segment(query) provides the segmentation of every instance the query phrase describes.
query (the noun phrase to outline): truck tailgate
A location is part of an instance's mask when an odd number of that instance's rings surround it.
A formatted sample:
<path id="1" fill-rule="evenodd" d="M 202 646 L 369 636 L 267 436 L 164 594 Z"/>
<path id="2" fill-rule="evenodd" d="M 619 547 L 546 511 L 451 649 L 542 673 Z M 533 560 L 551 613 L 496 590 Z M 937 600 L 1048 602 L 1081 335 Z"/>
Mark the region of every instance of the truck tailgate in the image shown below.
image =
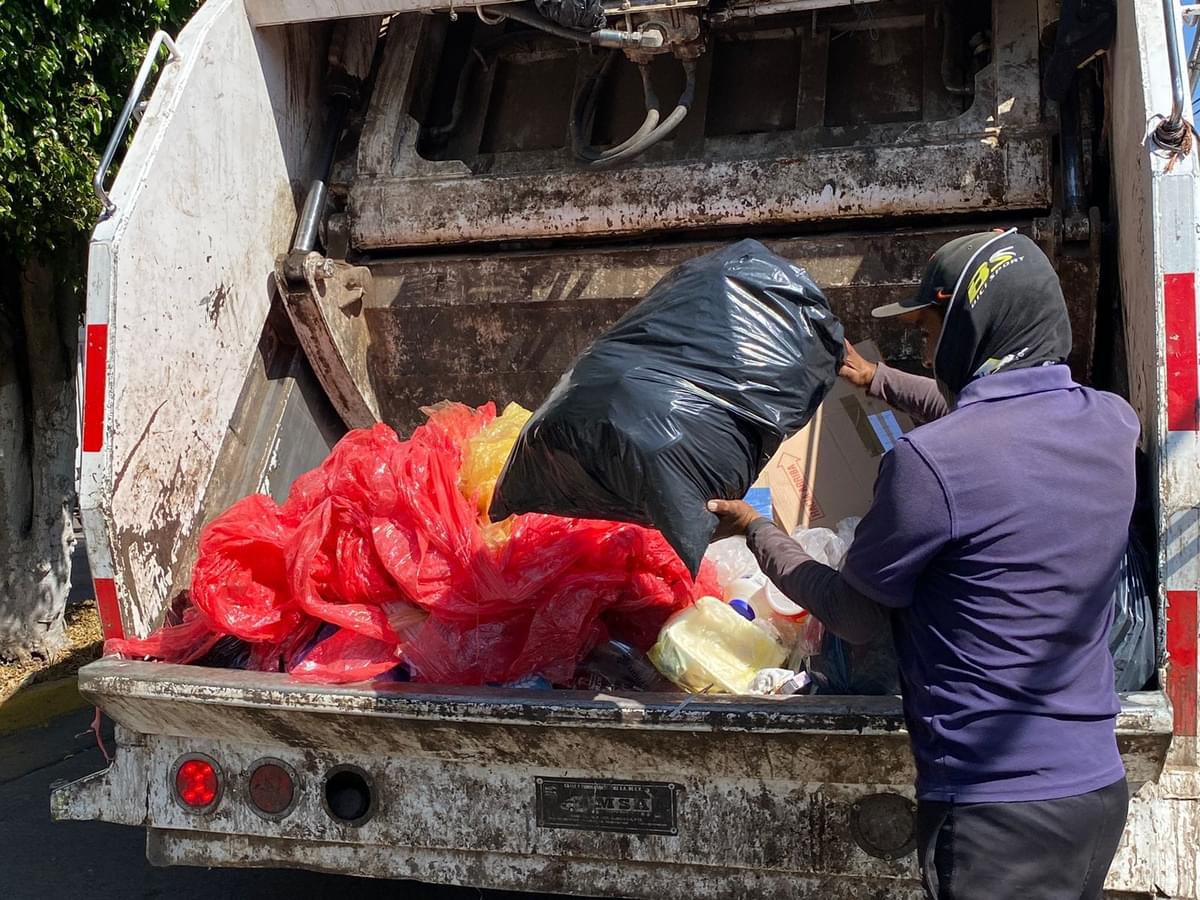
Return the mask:
<path id="1" fill-rule="evenodd" d="M 423 685 L 313 686 L 294 683 L 285 676 L 105 659 L 81 670 L 81 691 L 115 720 L 121 731 L 119 756 L 111 769 L 56 791 L 52 806 L 56 818 L 114 820 L 150 827 L 150 857 L 161 864 L 284 865 L 389 877 L 625 897 L 730 896 L 752 882 L 755 894 L 786 897 L 816 890 L 847 897 L 883 876 L 896 892 L 873 896 L 918 896 L 912 842 L 912 765 L 898 697 L 753 698 L 656 694 L 612 696 L 576 692 L 437 687 Z M 1118 734 L 1131 782 L 1151 781 L 1159 773 L 1170 736 L 1171 718 L 1162 694 L 1125 696 Z M 283 761 L 297 776 L 296 804 L 283 817 L 265 818 L 247 801 L 245 779 L 264 758 Z M 171 789 L 178 760 L 199 753 L 219 765 L 223 794 L 210 813 L 196 814 L 177 802 Z M 329 813 L 327 777 L 348 767 L 363 774 L 372 791 L 372 812 L 358 825 L 336 821 Z"/>

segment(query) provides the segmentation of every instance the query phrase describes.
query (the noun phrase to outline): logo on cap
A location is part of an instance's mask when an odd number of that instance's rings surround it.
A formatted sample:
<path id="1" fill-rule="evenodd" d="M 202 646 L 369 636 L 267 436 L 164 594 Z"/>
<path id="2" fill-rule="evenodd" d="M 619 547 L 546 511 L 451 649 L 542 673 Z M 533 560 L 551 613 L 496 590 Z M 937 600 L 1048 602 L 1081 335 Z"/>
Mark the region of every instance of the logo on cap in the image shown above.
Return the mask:
<path id="1" fill-rule="evenodd" d="M 967 292 L 968 303 L 972 309 L 985 292 L 994 278 L 1004 269 L 1013 264 L 1024 260 L 1024 256 L 1016 256 L 1014 246 L 1010 245 L 996 251 L 978 266 L 968 283 Z"/>

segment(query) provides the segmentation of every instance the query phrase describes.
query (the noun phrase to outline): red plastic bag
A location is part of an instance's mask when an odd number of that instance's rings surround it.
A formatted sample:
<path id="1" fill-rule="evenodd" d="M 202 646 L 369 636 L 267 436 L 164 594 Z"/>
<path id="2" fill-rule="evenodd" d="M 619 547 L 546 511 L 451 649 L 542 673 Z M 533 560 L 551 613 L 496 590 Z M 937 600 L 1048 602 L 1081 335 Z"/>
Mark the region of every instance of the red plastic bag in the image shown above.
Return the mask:
<path id="1" fill-rule="evenodd" d="M 707 566 L 695 582 L 660 534 L 634 525 L 527 515 L 509 521 L 501 542 L 457 484 L 467 441 L 496 415 L 492 404 L 473 410 L 458 404 L 443 404 L 430 412 L 430 421 L 403 442 L 385 425 L 349 432 L 320 466 L 298 479 L 282 507 L 260 494 L 241 500 L 204 529 L 192 584 L 193 605 L 183 624 L 163 629 L 144 641 L 109 642 L 113 651 L 176 661 L 195 661 L 225 634 L 250 643 L 249 666 L 266 671 L 286 670 L 301 679 L 340 682 L 382 677 L 402 662 L 421 681 L 463 684 L 506 683 L 537 673 L 556 683 L 569 683 L 581 658 L 612 633 L 646 650 L 667 618 L 703 593 L 717 593 L 715 572 Z"/>
<path id="2" fill-rule="evenodd" d="M 164 626 L 144 639 L 131 639 L 115 638 L 107 640 L 104 645 L 104 653 L 133 657 L 146 657 L 184 664 L 196 661 L 209 652 L 223 636 L 196 607 L 188 607 L 180 623 Z"/>
<path id="3" fill-rule="evenodd" d="M 200 540 L 198 559 L 193 571 L 191 600 L 220 633 L 233 635 L 248 641 L 282 641 L 302 624 L 303 614 L 293 599 L 288 582 L 286 549 L 294 531 L 281 523 L 278 507 L 268 496 L 255 494 L 240 500 L 205 529 Z"/>

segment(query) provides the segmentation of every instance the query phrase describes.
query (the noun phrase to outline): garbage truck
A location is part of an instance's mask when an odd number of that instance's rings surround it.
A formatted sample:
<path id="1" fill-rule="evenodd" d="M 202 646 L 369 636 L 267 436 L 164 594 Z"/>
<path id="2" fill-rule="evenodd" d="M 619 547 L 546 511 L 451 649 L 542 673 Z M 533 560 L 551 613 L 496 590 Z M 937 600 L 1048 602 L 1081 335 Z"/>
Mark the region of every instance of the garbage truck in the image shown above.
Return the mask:
<path id="1" fill-rule="evenodd" d="M 201 528 L 237 498 L 258 491 L 282 500 L 293 478 L 320 462 L 345 431 L 382 421 L 406 434 L 438 400 L 538 403 L 577 354 L 679 261 L 750 235 L 810 270 L 854 339 L 871 336 L 896 365 L 919 364 L 919 337 L 899 322 L 872 323 L 869 308 L 911 293 L 932 250 L 960 233 L 1014 226 L 1043 246 L 1061 275 L 1073 325 L 1075 377 L 1126 395 L 1141 419 L 1152 543 L 1158 670 L 1144 690 L 1123 696 L 1117 731 L 1133 792 L 1128 825 L 1106 886 L 1118 897 L 1200 897 L 1200 769 L 1197 758 L 1197 593 L 1200 586 L 1200 414 L 1197 360 L 1197 166 L 1181 8 L 1171 0 L 972 0 L 627 0 L 533 5 L 496 0 L 207 0 L 176 38 L 156 34 L 95 181 L 104 208 L 90 244 L 83 360 L 80 508 L 105 635 L 144 636 L 167 618 L 187 587 Z M 912 764 L 898 697 L 617 694 L 400 684 L 313 686 L 273 674 L 106 658 L 80 670 L 80 692 L 115 722 L 116 756 L 105 770 L 53 790 L 51 811 L 58 820 L 101 820 L 146 829 L 148 858 L 157 865 L 287 867 L 480 887 L 630 898 L 918 898 Z"/>

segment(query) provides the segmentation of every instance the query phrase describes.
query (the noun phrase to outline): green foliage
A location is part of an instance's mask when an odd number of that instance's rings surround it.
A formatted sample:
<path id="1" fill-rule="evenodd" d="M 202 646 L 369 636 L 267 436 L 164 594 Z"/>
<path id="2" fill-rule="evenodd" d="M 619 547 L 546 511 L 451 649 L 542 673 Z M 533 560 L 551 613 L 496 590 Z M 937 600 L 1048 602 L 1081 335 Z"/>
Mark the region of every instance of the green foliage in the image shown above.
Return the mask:
<path id="1" fill-rule="evenodd" d="M 50 259 L 65 251 L 73 256 L 94 222 L 99 206 L 91 187 L 92 175 L 150 36 L 160 26 L 173 34 L 197 4 L 195 0 L 0 0 L 0 255 L 15 259 Z"/>

